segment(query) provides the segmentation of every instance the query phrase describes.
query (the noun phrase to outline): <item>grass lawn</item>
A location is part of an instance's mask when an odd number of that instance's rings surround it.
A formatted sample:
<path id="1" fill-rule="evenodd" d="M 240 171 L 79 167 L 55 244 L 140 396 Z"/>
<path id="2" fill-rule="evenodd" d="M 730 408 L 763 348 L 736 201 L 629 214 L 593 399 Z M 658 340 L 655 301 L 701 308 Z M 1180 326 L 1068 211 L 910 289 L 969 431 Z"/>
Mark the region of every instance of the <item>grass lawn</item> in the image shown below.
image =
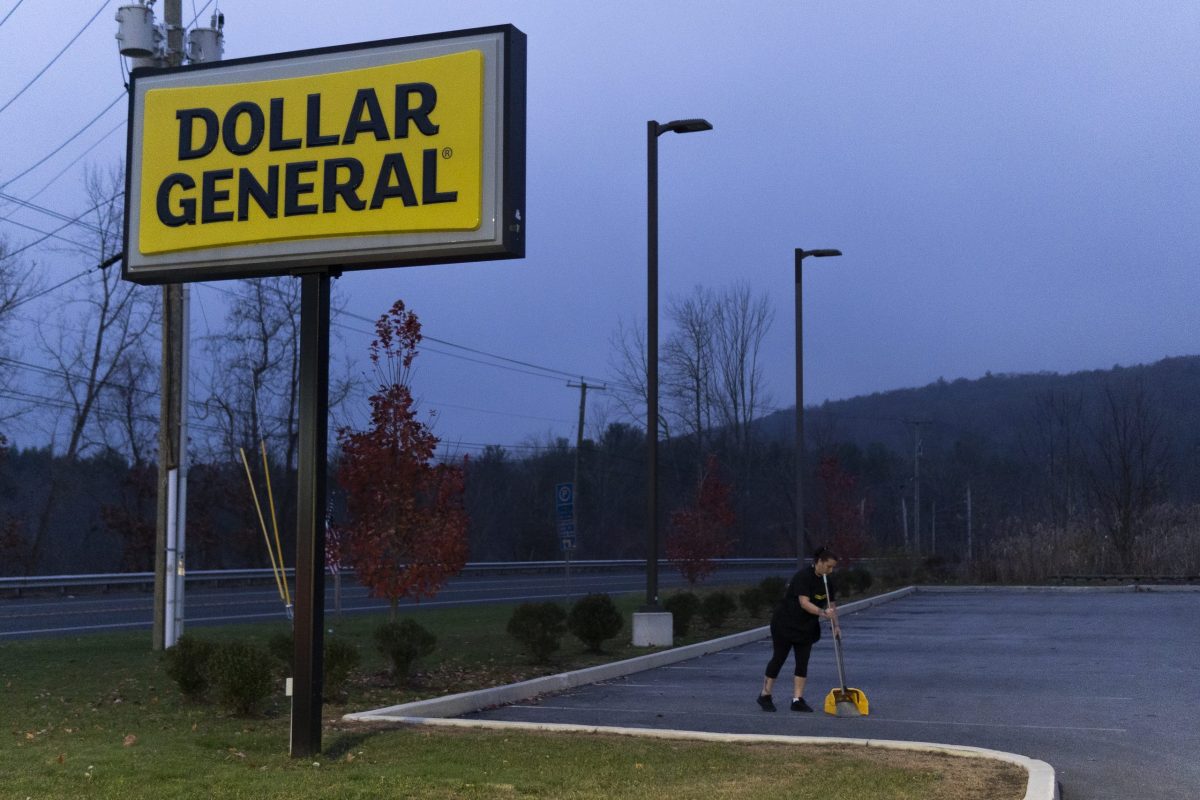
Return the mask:
<path id="1" fill-rule="evenodd" d="M 288 703 L 279 695 L 257 718 L 236 718 L 214 706 L 185 701 L 149 647 L 149 632 L 99 634 L 70 638 L 23 640 L 0 643 L 0 734 L 9 740 L 0 747 L 0 798 L 304 798 L 459 797 L 629 798 L 660 797 L 841 799 L 1002 800 L 1024 796 L 1024 771 L 975 759 L 825 748 L 678 742 L 589 735 L 561 735 L 350 725 L 339 721 L 344 713 L 524 679 L 642 653 L 644 649 L 610 643 L 604 656 L 588 654 L 574 637 L 566 636 L 555 663 L 534 666 L 504 631 L 512 606 L 495 605 L 416 611 L 414 617 L 439 636 L 438 651 L 419 667 L 409 687 L 392 687 L 384 662 L 371 648 L 370 632 L 382 617 L 327 618 L 328 627 L 360 644 L 363 660 L 343 703 L 326 705 L 324 752 L 315 762 L 288 758 Z M 261 640 L 289 626 L 280 623 L 191 629 L 202 638 Z M 742 616 L 719 631 L 698 630 L 692 639 L 708 638 L 763 623 Z M 627 619 L 639 598 L 617 598 Z"/>

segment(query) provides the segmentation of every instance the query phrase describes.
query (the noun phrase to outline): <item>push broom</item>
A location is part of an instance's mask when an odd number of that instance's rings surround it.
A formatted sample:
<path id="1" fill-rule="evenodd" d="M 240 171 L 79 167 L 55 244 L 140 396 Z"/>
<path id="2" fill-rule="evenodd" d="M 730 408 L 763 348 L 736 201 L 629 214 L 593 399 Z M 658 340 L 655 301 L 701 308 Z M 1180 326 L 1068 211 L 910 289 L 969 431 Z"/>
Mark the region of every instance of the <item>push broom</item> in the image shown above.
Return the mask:
<path id="1" fill-rule="evenodd" d="M 853 717 L 866 716 L 869 712 L 869 705 L 868 700 L 864 692 L 856 688 L 848 688 L 846 684 L 844 665 L 841 645 L 840 626 L 833 624 L 834 644 L 840 684 L 840 688 L 831 689 L 824 702 L 824 711 L 829 714 L 840 717 Z M 830 596 L 827 577 L 822 575 L 827 601 Z"/>

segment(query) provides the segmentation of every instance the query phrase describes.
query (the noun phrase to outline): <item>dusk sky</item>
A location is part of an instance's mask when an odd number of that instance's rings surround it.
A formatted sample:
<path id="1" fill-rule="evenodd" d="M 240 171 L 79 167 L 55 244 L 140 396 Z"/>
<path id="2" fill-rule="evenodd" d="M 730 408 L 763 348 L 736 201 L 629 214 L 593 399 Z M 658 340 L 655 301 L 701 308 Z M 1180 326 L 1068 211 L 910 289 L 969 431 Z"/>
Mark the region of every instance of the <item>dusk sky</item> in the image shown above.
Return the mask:
<path id="1" fill-rule="evenodd" d="M 347 273 L 335 286 L 353 314 L 374 319 L 400 297 L 418 314 L 429 337 L 559 372 L 549 373 L 429 341 L 418 358 L 414 388 L 444 441 L 470 453 L 478 445 L 574 436 L 579 394 L 567 381 L 614 379 L 610 341 L 618 324 L 643 320 L 646 288 L 646 121 L 704 117 L 714 131 L 660 139 L 660 285 L 664 304 L 699 285 L 719 289 L 740 282 L 769 296 L 776 314 L 763 354 L 773 408 L 793 405 L 793 249 L 840 248 L 844 257 L 805 262 L 805 398 L 810 403 L 994 372 L 1077 371 L 1199 353 L 1196 308 L 1200 290 L 1200 4 L 1190 0 L 787 2 L 438 2 L 224 0 L 226 58 L 240 57 L 510 23 L 528 35 L 527 257 L 523 260 Z M 14 197 L 73 218 L 87 207 L 81 180 L 85 165 L 109 168 L 124 156 L 126 106 L 114 15 L 121 3 L 89 0 L 0 0 L 0 232 L 12 250 L 63 224 L 43 211 L 17 207 Z M 20 255 L 36 263 L 47 287 L 87 266 L 52 238 Z M 225 286 L 208 283 L 193 293 L 193 336 L 220 331 Z M 370 324 L 348 318 L 336 347 L 364 364 Z M 65 297 L 52 293 L 21 310 L 29 321 L 43 316 Z M 185 20 L 207 20 L 215 6 L 184 0 Z M 591 394 L 595 425 L 620 415 Z M 77 138 L 34 170 L 20 174 L 82 129 Z"/>

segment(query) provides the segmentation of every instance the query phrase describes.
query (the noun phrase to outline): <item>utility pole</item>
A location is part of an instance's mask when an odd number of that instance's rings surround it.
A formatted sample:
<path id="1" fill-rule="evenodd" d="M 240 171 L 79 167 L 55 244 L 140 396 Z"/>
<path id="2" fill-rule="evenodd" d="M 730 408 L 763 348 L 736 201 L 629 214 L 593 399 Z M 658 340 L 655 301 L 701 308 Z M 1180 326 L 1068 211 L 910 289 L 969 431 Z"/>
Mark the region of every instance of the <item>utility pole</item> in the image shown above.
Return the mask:
<path id="1" fill-rule="evenodd" d="M 160 411 L 156 527 L 155 592 L 152 637 L 154 651 L 173 646 L 182 633 L 185 572 L 185 542 L 187 491 L 187 393 L 189 326 L 189 294 L 186 284 L 164 284 L 162 300 L 162 361 L 160 377 Z M 133 66 L 180 67 L 188 55 L 193 62 L 221 59 L 223 15 L 215 12 L 211 28 L 194 28 L 190 36 L 191 54 L 185 52 L 182 0 L 164 0 L 164 26 L 156 26 L 150 1 L 143 0 L 117 10 L 119 52 L 133 61 Z"/>
<path id="2" fill-rule="evenodd" d="M 968 566 L 970 566 L 973 560 L 973 541 L 972 518 L 972 497 L 970 484 L 968 482 L 966 492 L 967 537 L 967 558 Z"/>
<path id="3" fill-rule="evenodd" d="M 920 461 L 922 453 L 921 425 L 928 424 L 930 420 L 906 420 L 904 421 L 914 425 L 914 511 L 913 538 L 916 552 L 919 556 L 921 549 L 920 535 L 921 531 L 920 468 Z"/>
<path id="4" fill-rule="evenodd" d="M 186 304 L 187 292 L 182 284 L 163 285 L 162 334 L 162 365 L 160 375 L 160 419 L 158 453 L 158 508 L 156 526 L 156 550 L 153 649 L 160 650 L 175 645 L 182 628 L 183 586 L 185 569 L 183 560 L 184 526 L 186 519 L 186 463 L 185 412 Z M 178 68 L 183 62 L 182 0 L 165 0 L 163 8 L 166 33 L 165 66 Z"/>
<path id="5" fill-rule="evenodd" d="M 572 525 L 577 541 L 580 531 L 579 514 L 581 449 L 582 449 L 586 404 L 586 396 L 589 388 L 600 391 L 606 390 L 605 386 L 591 386 L 581 378 L 580 383 L 567 383 L 568 388 L 580 388 L 580 398 L 573 477 Z M 568 600 L 570 595 L 570 563 L 572 548 L 564 548 L 566 589 Z"/>
<path id="6" fill-rule="evenodd" d="M 936 513 L 936 499 L 932 502 L 931 515 L 931 553 L 936 556 L 936 524 L 937 520 Z"/>

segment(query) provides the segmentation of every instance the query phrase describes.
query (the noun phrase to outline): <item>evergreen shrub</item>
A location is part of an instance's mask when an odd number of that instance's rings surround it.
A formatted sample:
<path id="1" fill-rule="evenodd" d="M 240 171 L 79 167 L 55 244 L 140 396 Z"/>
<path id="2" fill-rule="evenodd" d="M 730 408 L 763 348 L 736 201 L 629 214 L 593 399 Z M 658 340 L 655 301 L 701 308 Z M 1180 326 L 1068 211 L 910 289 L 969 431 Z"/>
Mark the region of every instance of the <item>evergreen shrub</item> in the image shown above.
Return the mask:
<path id="1" fill-rule="evenodd" d="M 382 624 L 375 630 L 374 639 L 378 651 L 390 660 L 393 666 L 393 679 L 398 686 L 407 682 L 416 661 L 429 655 L 436 649 L 437 637 L 414 620 L 407 618 L 400 621 L 393 621 Z"/>
<path id="2" fill-rule="evenodd" d="M 700 603 L 700 614 L 709 628 L 720 628 L 737 608 L 736 602 L 730 594 L 722 590 L 718 590 L 706 595 Z"/>
<path id="3" fill-rule="evenodd" d="M 525 602 L 516 608 L 507 625 L 507 632 L 520 643 L 537 662 L 544 662 L 561 647 L 561 639 L 566 632 L 567 613 L 558 603 L 547 601 L 545 602 Z"/>
<path id="4" fill-rule="evenodd" d="M 215 648 L 212 642 L 196 638 L 190 634 L 184 634 L 177 640 L 176 644 L 164 651 L 165 672 L 178 686 L 182 694 L 189 700 L 196 701 L 203 699 L 209 687 L 209 663 Z"/>
<path id="5" fill-rule="evenodd" d="M 256 712 L 272 692 L 275 684 L 273 673 L 274 659 L 267 650 L 254 643 L 239 641 L 218 644 L 211 656 L 209 673 L 219 704 L 239 716 L 249 716 Z"/>
<path id="6" fill-rule="evenodd" d="M 700 600 L 694 593 L 685 591 L 672 595 L 664 600 L 663 607 L 673 615 L 673 635 L 677 638 L 686 637 L 689 633 L 692 620 L 699 610 Z"/>
<path id="7" fill-rule="evenodd" d="M 590 652 L 599 653 L 605 640 L 615 637 L 623 627 L 622 615 L 608 594 L 599 593 L 586 595 L 573 605 L 568 615 L 567 624 L 571 633 L 584 642 Z"/>

